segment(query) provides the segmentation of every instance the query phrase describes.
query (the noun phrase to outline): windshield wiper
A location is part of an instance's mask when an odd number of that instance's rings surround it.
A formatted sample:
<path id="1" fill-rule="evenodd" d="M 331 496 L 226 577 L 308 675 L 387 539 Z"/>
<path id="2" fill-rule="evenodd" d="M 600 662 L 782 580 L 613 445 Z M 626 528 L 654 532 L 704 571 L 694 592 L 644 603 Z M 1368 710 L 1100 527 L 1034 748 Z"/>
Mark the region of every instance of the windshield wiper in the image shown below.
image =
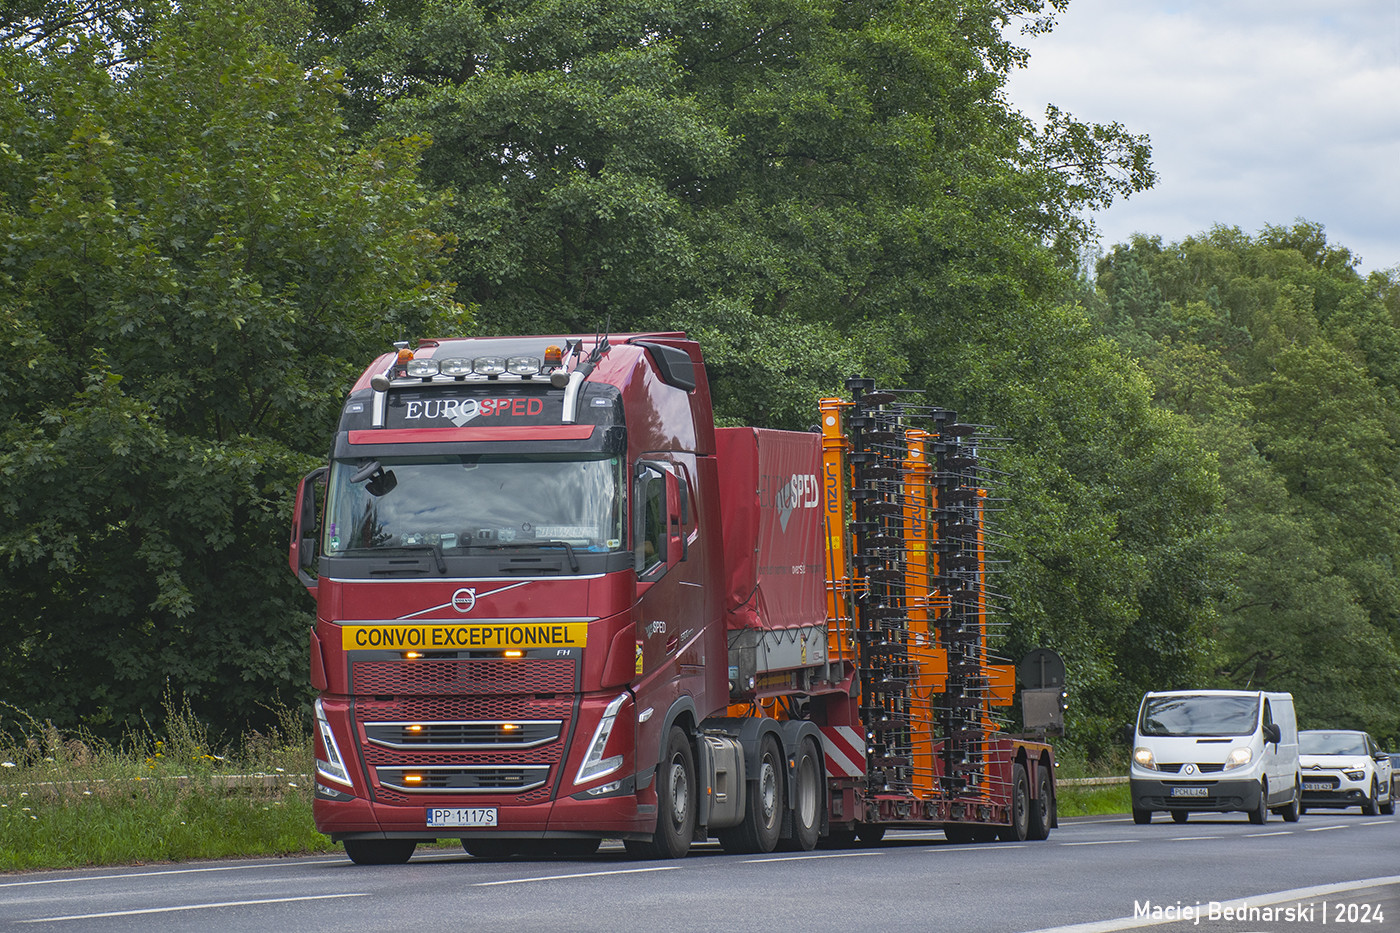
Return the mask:
<path id="1" fill-rule="evenodd" d="M 561 547 L 567 552 L 572 572 L 578 573 L 581 569 L 572 545 L 565 541 L 559 540 L 543 540 L 541 541 L 522 541 L 497 543 L 493 545 L 476 545 L 504 549 L 539 548 Z"/>
<path id="2" fill-rule="evenodd" d="M 400 550 L 411 551 L 429 551 L 433 554 L 438 571 L 441 575 L 446 575 L 447 568 L 440 541 L 431 543 L 411 544 L 404 544 L 393 546 Z"/>

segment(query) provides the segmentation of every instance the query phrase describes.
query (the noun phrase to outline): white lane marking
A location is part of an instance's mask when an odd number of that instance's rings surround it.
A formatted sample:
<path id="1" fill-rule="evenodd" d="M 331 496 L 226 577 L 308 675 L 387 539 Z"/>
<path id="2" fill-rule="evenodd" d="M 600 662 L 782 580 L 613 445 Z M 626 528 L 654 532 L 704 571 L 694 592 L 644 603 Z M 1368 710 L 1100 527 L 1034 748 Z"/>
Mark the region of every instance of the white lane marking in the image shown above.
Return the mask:
<path id="1" fill-rule="evenodd" d="M 1064 846 L 1084 846 L 1103 845 L 1126 844 L 1135 844 L 1141 840 L 1116 840 L 1094 841 L 1058 843 Z"/>
<path id="2" fill-rule="evenodd" d="M 472 886 L 494 886 L 574 879 L 578 878 L 601 877 L 652 872 L 678 870 L 679 866 L 666 866 L 661 867 L 608 871 L 588 872 L 560 875 L 513 879 L 489 882 L 482 882 L 476 883 Z"/>
<path id="3" fill-rule="evenodd" d="M 1221 836 L 1193 836 L 1189 837 L 1173 837 L 1170 841 L 1190 841 L 1213 840 L 1224 838 L 1226 838 Z"/>
<path id="4" fill-rule="evenodd" d="M 16 921 L 20 923 L 37 923 L 106 918 L 232 907 L 368 896 L 368 892 L 275 898 L 196 904 L 72 915 L 36 918 Z"/>
<path id="5" fill-rule="evenodd" d="M 1254 838 L 1276 836 L 1291 835 L 1294 831 L 1286 830 L 1280 830 L 1278 831 L 1266 832 L 1245 834 L 1245 838 Z"/>
<path id="6" fill-rule="evenodd" d="M 804 860 L 872 856 L 884 854 L 880 852 L 856 852 L 852 853 L 840 853 L 813 855 L 785 856 L 781 857 L 753 859 L 745 860 L 745 864 L 757 864 L 786 862 Z"/>
<path id="7" fill-rule="evenodd" d="M 1334 830 L 1347 828 L 1346 826 L 1340 825 L 1334 825 L 1328 826 L 1310 828 L 1304 831 L 1311 832 L 1316 832 Z"/>
<path id="8" fill-rule="evenodd" d="M 1226 902 L 1218 903 L 1221 909 L 1237 910 L 1243 907 L 1264 906 L 1296 900 L 1300 901 L 1372 887 L 1400 884 L 1400 875 L 1396 875 L 1306 888 L 1272 892 Z M 1180 919 L 1168 920 L 1132 917 L 1040 929 L 1030 933 L 1116 933 L 1120 931 L 1161 925 L 1165 926 L 1182 923 Z M 1200 903 L 1200 907 L 1205 908 L 1208 903 Z"/>
<path id="9" fill-rule="evenodd" d="M 344 855 L 336 857 L 302 860 L 291 862 L 270 862 L 253 864 L 183 869 L 173 869 L 61 878 L 54 878 L 0 883 L 0 888 L 108 880 L 157 876 L 213 872 L 247 870 L 278 867 L 293 867 L 320 864 L 328 862 L 348 862 Z"/>
<path id="10" fill-rule="evenodd" d="M 1364 822 L 1358 825 L 1370 826 L 1383 825 L 1391 825 L 1396 821 L 1392 820 L 1378 820 L 1376 821 L 1370 821 Z"/>

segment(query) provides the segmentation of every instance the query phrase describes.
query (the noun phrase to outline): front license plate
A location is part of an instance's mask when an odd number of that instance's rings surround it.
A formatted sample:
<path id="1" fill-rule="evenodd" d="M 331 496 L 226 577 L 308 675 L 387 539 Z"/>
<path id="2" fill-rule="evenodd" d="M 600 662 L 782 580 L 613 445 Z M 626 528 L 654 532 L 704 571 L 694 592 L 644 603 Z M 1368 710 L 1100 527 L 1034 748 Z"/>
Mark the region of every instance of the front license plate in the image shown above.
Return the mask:
<path id="1" fill-rule="evenodd" d="M 497 808 L 490 808 L 427 808 L 427 825 L 431 827 L 497 827 Z"/>
<path id="2" fill-rule="evenodd" d="M 1208 788 L 1204 787 L 1173 787 L 1169 796 L 1176 797 L 1208 797 Z"/>
<path id="3" fill-rule="evenodd" d="M 1316 783 L 1304 782 L 1302 786 L 1305 791 L 1326 791 L 1331 789 L 1329 785 L 1324 783 Z"/>

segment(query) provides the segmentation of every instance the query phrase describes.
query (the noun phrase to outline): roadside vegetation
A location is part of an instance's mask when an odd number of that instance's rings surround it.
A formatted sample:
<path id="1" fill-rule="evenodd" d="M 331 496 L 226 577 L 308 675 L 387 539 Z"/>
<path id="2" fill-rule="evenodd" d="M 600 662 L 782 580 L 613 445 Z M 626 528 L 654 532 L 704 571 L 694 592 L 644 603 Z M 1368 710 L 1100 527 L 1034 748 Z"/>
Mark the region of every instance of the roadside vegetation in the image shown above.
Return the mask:
<path id="1" fill-rule="evenodd" d="M 250 732 L 231 744 L 220 745 L 184 704 L 166 703 L 162 731 L 132 732 L 116 744 L 82 733 L 69 735 L 0 703 L 0 871 L 173 861 L 203 858 L 275 856 L 330 850 L 336 847 L 314 829 L 311 814 L 312 743 L 298 711 L 276 710 L 276 726 L 265 732 Z"/>

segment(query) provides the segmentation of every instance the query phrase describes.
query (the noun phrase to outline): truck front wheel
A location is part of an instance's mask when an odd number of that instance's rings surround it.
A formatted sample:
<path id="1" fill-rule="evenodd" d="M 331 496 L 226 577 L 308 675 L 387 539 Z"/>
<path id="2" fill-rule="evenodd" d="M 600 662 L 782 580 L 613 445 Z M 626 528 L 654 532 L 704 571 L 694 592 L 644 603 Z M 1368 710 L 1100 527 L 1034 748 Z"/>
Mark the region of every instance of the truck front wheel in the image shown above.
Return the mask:
<path id="1" fill-rule="evenodd" d="M 657 790 L 658 806 L 657 825 L 652 839 L 648 841 L 627 841 L 624 846 L 633 857 L 656 858 L 678 858 L 684 856 L 688 851 L 695 827 L 695 777 L 694 754 L 685 731 L 680 726 L 672 726 L 668 737 L 665 754 L 657 769 Z"/>

